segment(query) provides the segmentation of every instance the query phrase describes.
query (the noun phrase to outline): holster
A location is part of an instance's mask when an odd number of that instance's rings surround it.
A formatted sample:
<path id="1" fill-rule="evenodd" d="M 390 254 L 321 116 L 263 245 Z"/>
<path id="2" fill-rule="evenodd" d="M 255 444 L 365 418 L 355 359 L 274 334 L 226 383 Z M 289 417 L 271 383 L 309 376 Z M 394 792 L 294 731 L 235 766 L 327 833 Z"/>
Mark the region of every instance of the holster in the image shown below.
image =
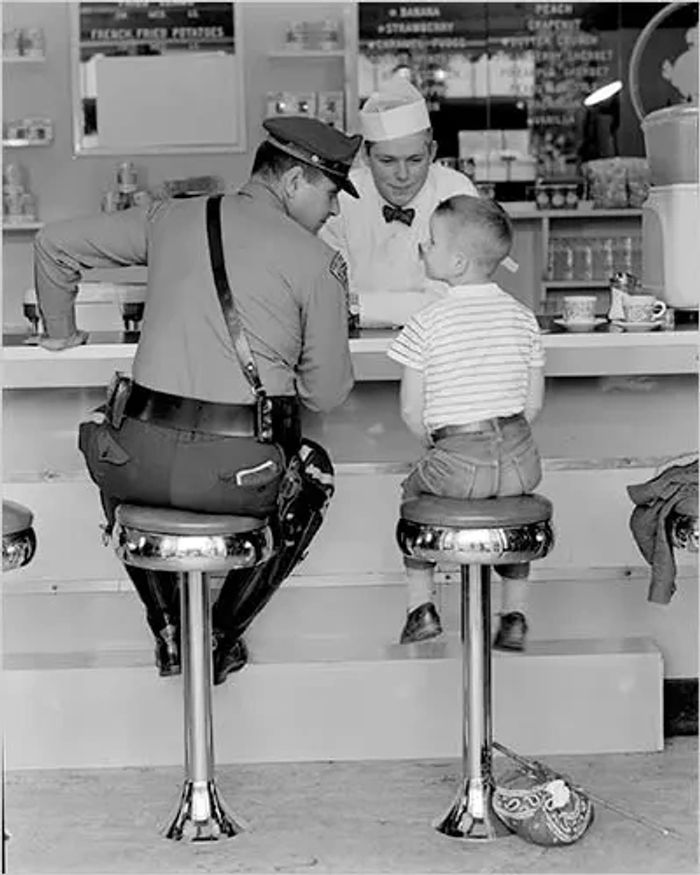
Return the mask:
<path id="1" fill-rule="evenodd" d="M 108 387 L 104 411 L 107 422 L 115 429 L 119 429 L 124 419 L 126 404 L 130 395 L 132 386 L 132 378 L 124 373 L 116 372 L 113 377 Z"/>

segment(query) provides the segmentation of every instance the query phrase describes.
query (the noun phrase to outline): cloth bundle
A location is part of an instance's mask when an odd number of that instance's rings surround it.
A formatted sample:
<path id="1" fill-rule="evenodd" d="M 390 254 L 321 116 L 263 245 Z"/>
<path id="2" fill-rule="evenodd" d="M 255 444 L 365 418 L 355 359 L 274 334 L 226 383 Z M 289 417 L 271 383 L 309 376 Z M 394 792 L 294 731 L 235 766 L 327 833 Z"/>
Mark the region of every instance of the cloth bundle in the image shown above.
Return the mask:
<path id="1" fill-rule="evenodd" d="M 539 774 L 518 775 L 514 778 L 506 779 L 494 789 L 492 802 L 495 813 L 506 825 L 523 839 L 542 846 L 570 845 L 582 838 L 594 820 L 594 808 L 592 802 L 583 791 L 571 785 L 563 776 L 543 772 Z"/>
<path id="2" fill-rule="evenodd" d="M 696 458 L 692 463 L 681 465 L 672 465 L 647 482 L 626 487 L 629 497 L 636 506 L 631 515 L 630 526 L 635 541 L 644 558 L 651 566 L 651 581 L 648 596 L 649 601 L 662 604 L 669 603 L 675 590 L 676 565 L 668 528 L 668 524 L 673 514 L 682 514 L 697 518 L 698 512 L 698 462 Z"/>

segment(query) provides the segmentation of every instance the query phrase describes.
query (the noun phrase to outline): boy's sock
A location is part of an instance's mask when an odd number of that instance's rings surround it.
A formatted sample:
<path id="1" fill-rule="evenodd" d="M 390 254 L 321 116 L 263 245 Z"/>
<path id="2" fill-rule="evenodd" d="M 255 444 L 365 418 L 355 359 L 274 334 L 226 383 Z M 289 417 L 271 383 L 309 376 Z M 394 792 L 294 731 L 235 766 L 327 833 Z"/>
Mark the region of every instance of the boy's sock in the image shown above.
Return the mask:
<path id="1" fill-rule="evenodd" d="M 504 579 L 502 591 L 502 614 L 506 614 L 516 612 L 526 615 L 527 611 L 529 582 L 527 578 L 522 579 Z"/>
<path id="2" fill-rule="evenodd" d="M 420 568 L 406 566 L 405 570 L 406 572 L 408 587 L 408 608 L 409 612 L 427 602 L 432 602 L 433 570 L 431 566 Z"/>

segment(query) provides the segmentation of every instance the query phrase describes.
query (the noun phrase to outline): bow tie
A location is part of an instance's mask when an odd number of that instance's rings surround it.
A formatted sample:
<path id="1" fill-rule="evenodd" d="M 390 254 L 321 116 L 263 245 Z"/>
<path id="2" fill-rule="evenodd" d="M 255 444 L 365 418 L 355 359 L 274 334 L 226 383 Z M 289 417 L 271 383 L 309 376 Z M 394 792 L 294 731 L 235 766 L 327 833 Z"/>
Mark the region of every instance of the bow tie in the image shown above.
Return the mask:
<path id="1" fill-rule="evenodd" d="M 408 226 L 411 225 L 415 216 L 415 209 L 409 208 L 394 207 L 389 205 L 383 205 L 382 210 L 383 216 L 386 223 L 389 223 L 393 221 L 398 221 Z"/>

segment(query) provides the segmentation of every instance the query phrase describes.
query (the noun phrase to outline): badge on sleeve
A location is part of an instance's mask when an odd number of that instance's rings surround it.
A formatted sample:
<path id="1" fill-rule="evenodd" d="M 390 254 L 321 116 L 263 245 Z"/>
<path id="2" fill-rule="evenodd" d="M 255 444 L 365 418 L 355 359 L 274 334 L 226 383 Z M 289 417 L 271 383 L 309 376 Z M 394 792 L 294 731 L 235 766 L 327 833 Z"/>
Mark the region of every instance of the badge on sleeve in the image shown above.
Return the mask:
<path id="1" fill-rule="evenodd" d="M 348 283 L 347 270 L 347 266 L 344 258 L 340 252 L 336 252 L 330 262 L 329 269 L 332 276 L 338 280 L 345 289 L 347 289 Z"/>

